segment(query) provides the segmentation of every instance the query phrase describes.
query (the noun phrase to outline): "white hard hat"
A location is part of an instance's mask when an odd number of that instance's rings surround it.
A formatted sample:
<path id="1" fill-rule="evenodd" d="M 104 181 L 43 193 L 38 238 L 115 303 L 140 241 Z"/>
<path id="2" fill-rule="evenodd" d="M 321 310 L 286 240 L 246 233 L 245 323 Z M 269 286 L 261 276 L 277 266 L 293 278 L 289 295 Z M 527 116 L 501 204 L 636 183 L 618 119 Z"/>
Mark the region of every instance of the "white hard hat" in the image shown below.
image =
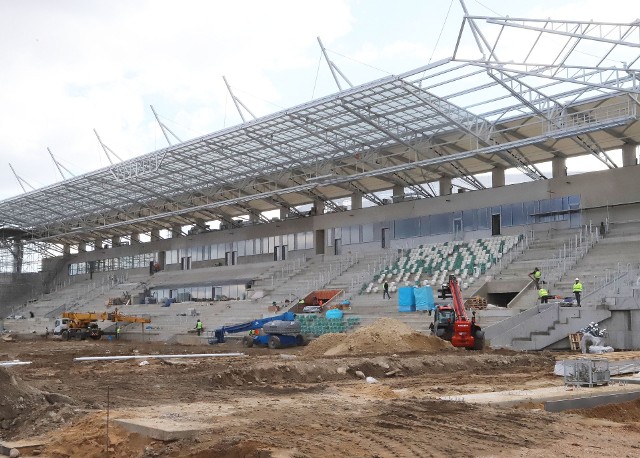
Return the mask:
<path id="1" fill-rule="evenodd" d="M 579 278 L 576 278 L 575 281 L 579 281 Z"/>

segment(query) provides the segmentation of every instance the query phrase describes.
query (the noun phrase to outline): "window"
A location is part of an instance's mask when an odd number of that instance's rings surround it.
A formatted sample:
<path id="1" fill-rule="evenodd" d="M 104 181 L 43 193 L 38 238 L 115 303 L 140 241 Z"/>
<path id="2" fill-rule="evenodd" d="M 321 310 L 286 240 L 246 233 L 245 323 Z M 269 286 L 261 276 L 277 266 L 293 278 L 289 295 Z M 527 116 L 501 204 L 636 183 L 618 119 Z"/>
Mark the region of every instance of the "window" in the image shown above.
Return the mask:
<path id="1" fill-rule="evenodd" d="M 351 242 L 352 244 L 356 244 L 360 243 L 360 225 L 354 225 L 350 227 L 351 237 Z"/>
<path id="2" fill-rule="evenodd" d="M 247 240 L 245 246 L 245 254 L 246 256 L 250 256 L 254 255 L 255 251 L 254 250 L 254 239 L 250 239 L 252 240 Z"/>
<path id="3" fill-rule="evenodd" d="M 463 228 L 464 231 L 475 231 L 477 228 L 477 210 L 473 209 L 474 210 L 466 210 L 462 212 Z"/>
<path id="4" fill-rule="evenodd" d="M 508 205 L 503 205 L 502 204 L 500 214 L 501 212 L 501 226 L 506 227 L 512 226 L 512 208 L 511 204 L 506 204 Z"/>
<path id="5" fill-rule="evenodd" d="M 430 219 L 431 227 L 431 235 L 443 234 L 452 232 L 452 213 L 446 213 L 444 214 L 432 215 Z"/>
<path id="6" fill-rule="evenodd" d="M 342 245 L 347 245 L 351 244 L 351 233 L 348 226 L 344 228 L 342 228 L 341 235 L 342 233 L 342 237 L 341 241 Z"/>
<path id="7" fill-rule="evenodd" d="M 490 224 L 489 209 L 487 208 L 482 208 L 477 210 L 477 219 L 478 229 L 488 229 L 490 228 Z"/>
<path id="8" fill-rule="evenodd" d="M 512 218 L 514 226 L 526 224 L 527 220 L 523 203 L 517 204 L 512 204 Z"/>
<path id="9" fill-rule="evenodd" d="M 430 235 L 430 228 L 431 230 L 430 221 L 430 217 L 428 216 L 424 216 L 420 218 L 420 235 L 422 236 L 426 236 Z"/>
<path id="10" fill-rule="evenodd" d="M 412 218 L 408 219 L 400 220 L 394 222 L 395 238 L 398 239 L 413 237 L 420 235 L 420 218 Z"/>
<path id="11" fill-rule="evenodd" d="M 372 242 L 374 241 L 374 231 L 373 224 L 366 224 L 362 225 L 362 241 L 363 243 Z"/>

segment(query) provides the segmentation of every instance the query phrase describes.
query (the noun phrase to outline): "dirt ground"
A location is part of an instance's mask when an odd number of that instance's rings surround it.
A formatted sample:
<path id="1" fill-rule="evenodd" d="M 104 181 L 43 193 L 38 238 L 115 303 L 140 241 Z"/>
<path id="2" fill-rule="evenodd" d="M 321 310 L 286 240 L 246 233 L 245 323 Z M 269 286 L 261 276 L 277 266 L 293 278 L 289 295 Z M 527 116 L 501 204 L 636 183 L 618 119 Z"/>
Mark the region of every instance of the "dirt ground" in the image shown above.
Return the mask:
<path id="1" fill-rule="evenodd" d="M 31 341 L 0 342 L 0 361 L 20 359 L 33 364 L 0 369 L 0 440 L 41 438 L 46 443 L 33 454 L 52 457 L 262 457 L 445 457 L 449 456 L 512 457 L 582 457 L 591 452 L 604 456 L 637 457 L 640 453 L 640 402 L 558 414 L 546 412 L 531 406 L 502 408 L 438 400 L 440 396 L 561 386 L 562 379 L 553 375 L 554 355 L 547 353 L 520 353 L 504 351 L 465 352 L 401 329 L 391 329 L 398 342 L 385 342 L 387 326 L 359 336 L 326 336 L 304 348 L 273 350 L 262 348 L 243 349 L 237 340 L 216 346 L 174 346 L 155 343 Z M 193 437 L 165 442 L 128 432 L 110 420 L 107 446 L 107 407 L 110 419 L 145 419 L 154 424 L 188 425 L 200 431 Z M 246 356 L 214 359 L 149 359 L 145 366 L 138 360 L 107 362 L 72 362 L 73 357 L 145 354 L 176 354 L 245 351 Z M 361 377 L 374 377 L 377 383 L 369 383 Z"/>

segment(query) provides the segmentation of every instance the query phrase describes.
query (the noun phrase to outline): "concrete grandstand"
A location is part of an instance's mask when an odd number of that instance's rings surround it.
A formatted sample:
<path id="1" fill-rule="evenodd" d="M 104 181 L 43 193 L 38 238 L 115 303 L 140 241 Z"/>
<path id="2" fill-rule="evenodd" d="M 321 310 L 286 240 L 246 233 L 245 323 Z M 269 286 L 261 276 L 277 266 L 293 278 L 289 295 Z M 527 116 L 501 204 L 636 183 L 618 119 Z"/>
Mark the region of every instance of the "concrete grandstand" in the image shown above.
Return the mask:
<path id="1" fill-rule="evenodd" d="M 0 271 L 0 317 L 35 314 L 33 319 L 4 321 L 5 329 L 41 332 L 61 310 L 97 310 L 111 297 L 124 295 L 134 298 L 126 313 L 153 315 L 152 326 L 143 333 L 131 326 L 127 337 L 186 340 L 193 308 L 210 328 L 269 315 L 268 305 L 295 301 L 318 289 L 338 290 L 364 324 L 379 316 L 394 316 L 425 332 L 431 319 L 423 314 L 400 314 L 377 290 L 385 277 L 393 287 L 418 283 L 438 286 L 449 272 L 461 276 L 465 296 L 482 296 L 497 307 L 478 312 L 492 345 L 533 350 L 568 346 L 567 335 L 594 320 L 609 330 L 614 348 L 640 348 L 639 260 L 640 215 L 637 145 L 640 140 L 639 100 L 640 88 L 639 22 L 627 24 L 466 16 L 452 57 L 401 74 L 343 90 L 331 96 L 200 137 L 0 202 Z M 539 265 L 551 292 L 570 297 L 572 278 L 582 277 L 585 288 L 582 308 L 563 307 L 561 303 L 539 304 L 526 274 Z M 566 160 L 575 157 L 596 158 L 606 169 L 580 174 L 568 173 Z M 506 185 L 506 171 L 516 171 L 523 182 Z M 552 176 L 541 173 L 540 164 L 552 163 Z M 610 153 L 621 150 L 621 162 L 616 164 Z M 160 307 L 166 298 L 179 300 L 167 308 Z M 490 187 L 481 175 L 491 174 Z"/>

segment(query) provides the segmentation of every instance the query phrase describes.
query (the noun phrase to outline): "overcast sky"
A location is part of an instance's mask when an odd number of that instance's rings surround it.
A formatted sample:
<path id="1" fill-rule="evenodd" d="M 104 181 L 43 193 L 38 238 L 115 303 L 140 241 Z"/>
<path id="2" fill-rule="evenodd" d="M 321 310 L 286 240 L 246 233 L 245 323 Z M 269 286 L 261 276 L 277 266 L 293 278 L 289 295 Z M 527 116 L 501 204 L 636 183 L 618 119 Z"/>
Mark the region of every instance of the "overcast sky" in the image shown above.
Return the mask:
<path id="1" fill-rule="evenodd" d="M 97 130 L 105 144 L 124 160 L 168 145 L 148 106 L 153 104 L 162 121 L 184 141 L 241 122 L 221 77 L 225 74 L 236 95 L 259 117 L 337 91 L 325 61 L 320 62 L 320 49 L 315 37 L 320 36 L 334 61 L 355 84 L 406 71 L 451 55 L 463 16 L 459 0 L 268 0 L 225 1 L 97 0 L 0 0 L 0 200 L 23 192 L 9 167 L 9 162 L 25 181 L 37 188 L 62 180 L 46 148 L 75 175 L 110 165 L 92 130 Z M 629 22 L 640 16 L 637 0 L 538 0 L 534 1 L 466 0 L 471 14 Z"/>

